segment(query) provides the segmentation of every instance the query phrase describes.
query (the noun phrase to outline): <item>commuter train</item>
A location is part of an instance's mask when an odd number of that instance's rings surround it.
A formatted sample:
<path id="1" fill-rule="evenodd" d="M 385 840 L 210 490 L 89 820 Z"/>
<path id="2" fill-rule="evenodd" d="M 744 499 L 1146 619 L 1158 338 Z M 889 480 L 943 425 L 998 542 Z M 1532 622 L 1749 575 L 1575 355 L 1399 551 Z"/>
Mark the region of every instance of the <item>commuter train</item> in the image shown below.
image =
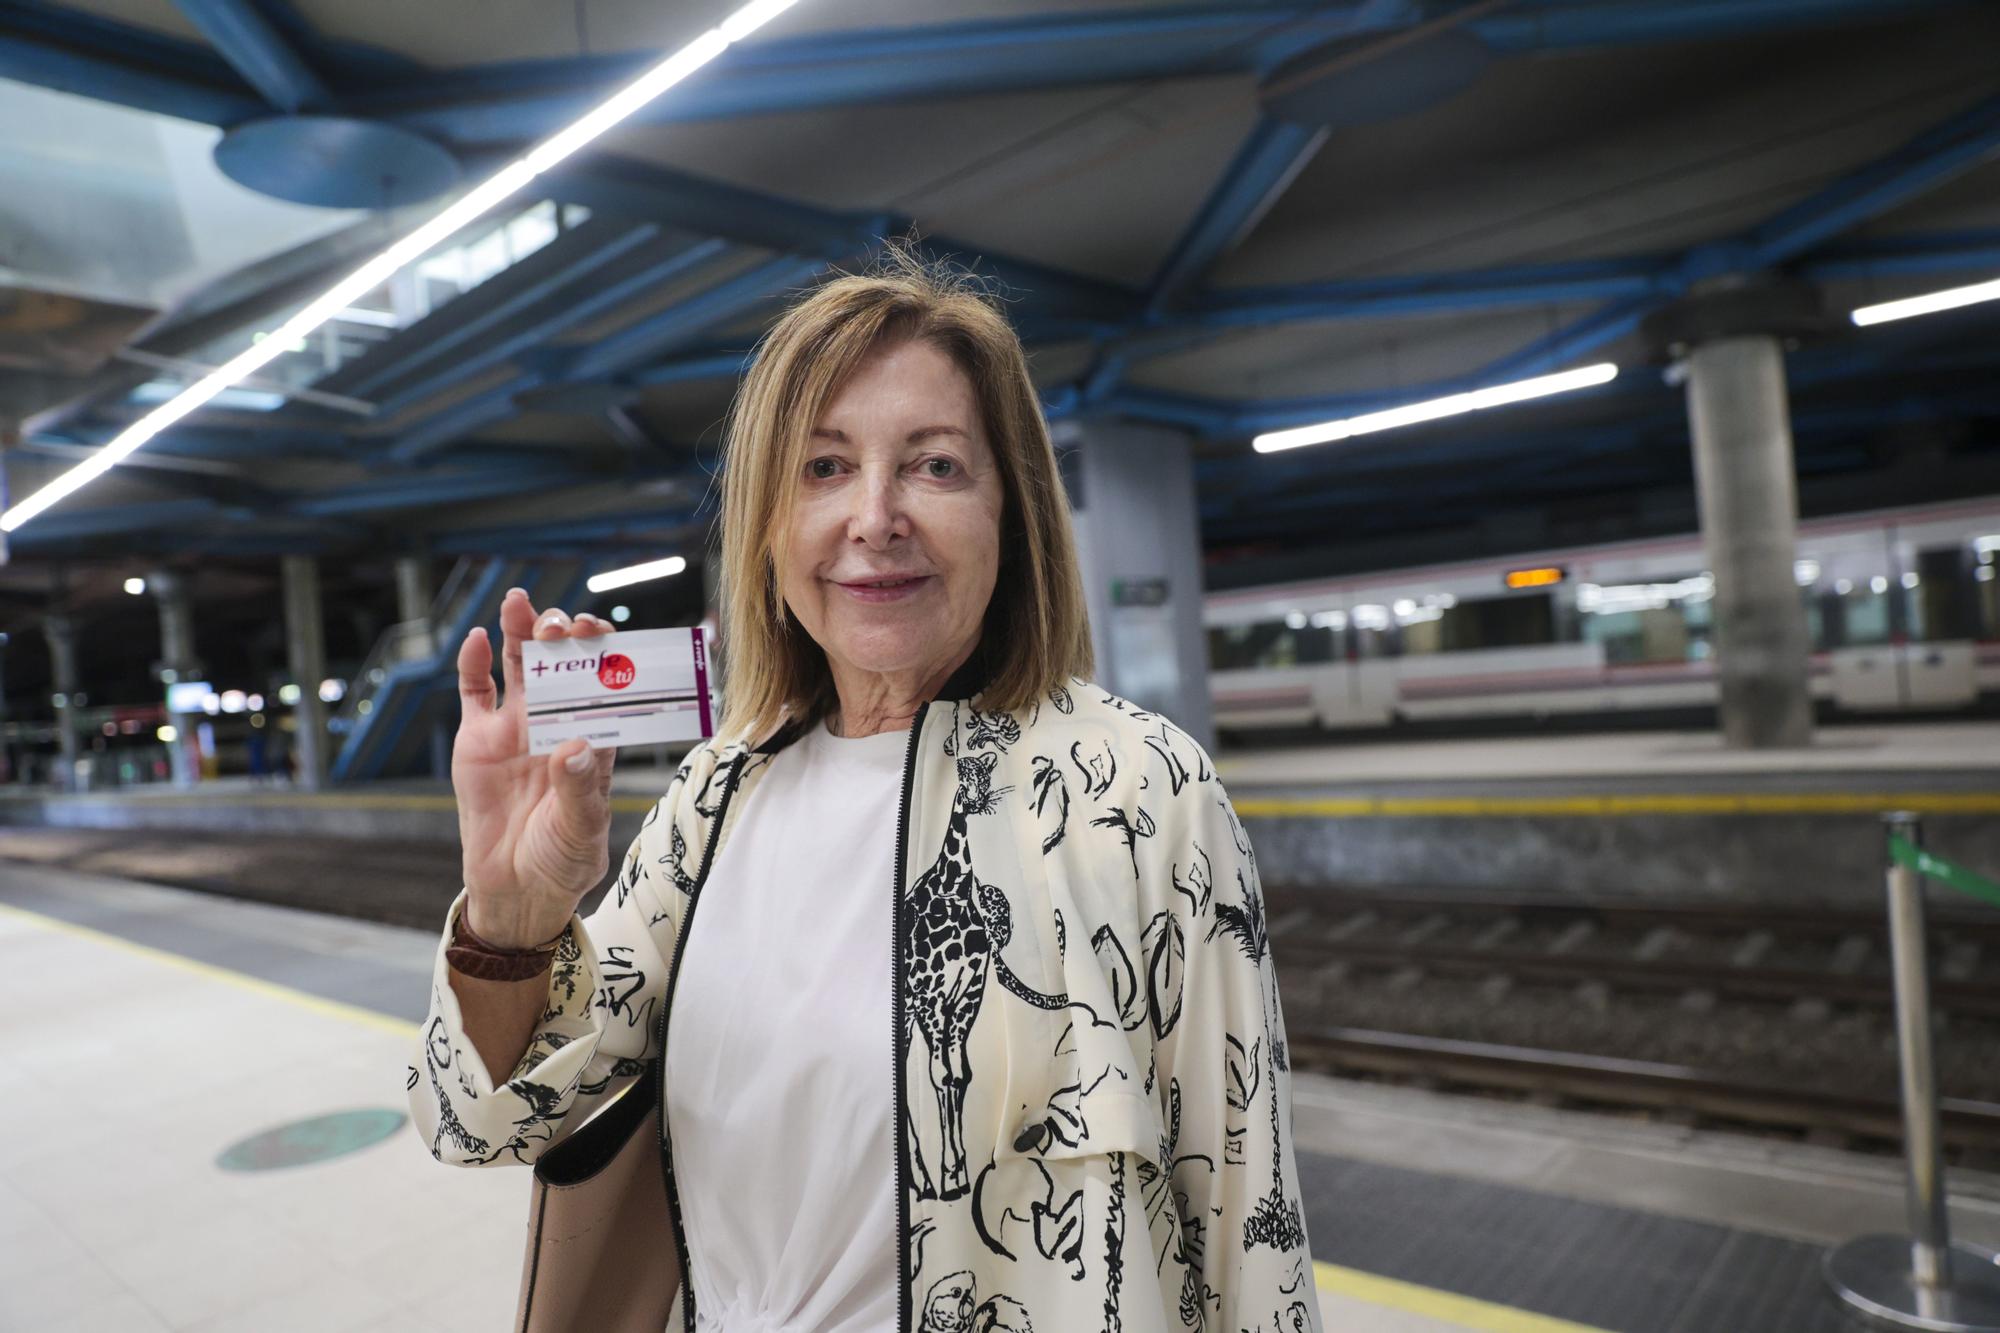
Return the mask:
<path id="1" fill-rule="evenodd" d="M 1231 733 L 1276 728 L 1366 729 L 1396 724 L 1596 716 L 1632 720 L 1715 706 L 1717 695 L 1711 611 L 1713 584 L 1698 533 L 1210 593 L 1204 600 L 1216 725 Z M 1799 524 L 1793 572 L 1810 634 L 1809 687 L 1821 714 L 1947 714 L 2000 704 L 2000 497 L 1806 519 Z"/>

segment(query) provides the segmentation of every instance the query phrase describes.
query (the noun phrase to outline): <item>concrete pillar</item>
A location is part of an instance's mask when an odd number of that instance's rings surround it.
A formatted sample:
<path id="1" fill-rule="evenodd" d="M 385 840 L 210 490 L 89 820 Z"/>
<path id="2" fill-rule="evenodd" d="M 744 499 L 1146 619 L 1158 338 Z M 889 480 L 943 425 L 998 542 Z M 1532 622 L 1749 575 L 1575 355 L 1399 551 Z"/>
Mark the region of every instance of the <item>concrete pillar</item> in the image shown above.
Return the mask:
<path id="1" fill-rule="evenodd" d="M 1215 744 L 1202 604 L 1203 579 L 1190 438 L 1177 431 L 1124 423 L 1067 421 L 1056 424 L 1056 446 L 1078 452 L 1065 474 L 1071 485 L 1099 682 L 1112 692 L 1167 716 L 1209 749 Z"/>
<path id="2" fill-rule="evenodd" d="M 56 783 L 62 791 L 75 791 L 79 745 L 72 700 L 79 690 L 74 623 L 67 615 L 51 614 L 45 617 L 44 630 L 51 657 L 54 708 L 59 752 Z"/>
<path id="3" fill-rule="evenodd" d="M 317 691 L 326 674 L 323 623 L 316 559 L 309 556 L 283 556 L 282 575 L 289 673 L 301 692 L 293 713 L 297 724 L 295 743 L 299 785 L 303 790 L 316 791 L 323 787 L 328 765 L 326 711 Z"/>
<path id="4" fill-rule="evenodd" d="M 171 671 L 173 681 L 201 680 L 201 667 L 195 650 L 194 621 L 191 598 L 184 576 L 175 571 L 155 570 L 146 574 L 146 587 L 156 600 L 160 626 L 162 681 L 168 679 L 164 673 Z M 206 719 L 205 711 L 169 714 L 178 736 L 169 748 L 174 786 L 194 787 L 200 779 L 200 754 L 196 728 Z"/>
<path id="5" fill-rule="evenodd" d="M 1725 743 L 1734 748 L 1799 747 L 1812 742 L 1812 713 L 1808 682 L 1808 631 L 1793 570 L 1796 548 L 1797 500 L 1782 348 L 1776 336 L 1749 334 L 1719 338 L 1694 347 L 1685 358 L 1698 499 L 1706 558 L 1715 582 L 1713 606 L 1721 724 Z"/>
<path id="6" fill-rule="evenodd" d="M 435 627 L 430 624 L 429 618 L 434 594 L 428 557 L 421 555 L 406 555 L 395 559 L 394 567 L 399 623 L 408 626 L 421 625 L 421 629 L 405 629 L 403 642 L 405 658 L 411 660 L 427 659 L 435 653 Z"/>

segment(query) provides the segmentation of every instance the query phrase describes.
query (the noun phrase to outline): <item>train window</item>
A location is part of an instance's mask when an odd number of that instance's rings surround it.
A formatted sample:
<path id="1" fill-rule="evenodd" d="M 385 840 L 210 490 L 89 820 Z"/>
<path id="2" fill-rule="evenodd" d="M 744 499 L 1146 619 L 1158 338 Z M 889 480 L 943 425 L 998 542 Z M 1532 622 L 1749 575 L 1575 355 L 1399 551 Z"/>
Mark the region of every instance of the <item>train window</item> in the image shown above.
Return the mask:
<path id="1" fill-rule="evenodd" d="M 1447 609 L 1436 623 L 1437 641 L 1442 652 L 1541 645 L 1556 642 L 1553 595 L 1545 593 L 1459 601 Z"/>
<path id="2" fill-rule="evenodd" d="M 1339 631 L 1309 625 L 1295 629 L 1282 619 L 1251 624 L 1211 627 L 1207 632 L 1211 669 L 1217 671 L 1271 668 L 1330 662 L 1340 659 Z"/>

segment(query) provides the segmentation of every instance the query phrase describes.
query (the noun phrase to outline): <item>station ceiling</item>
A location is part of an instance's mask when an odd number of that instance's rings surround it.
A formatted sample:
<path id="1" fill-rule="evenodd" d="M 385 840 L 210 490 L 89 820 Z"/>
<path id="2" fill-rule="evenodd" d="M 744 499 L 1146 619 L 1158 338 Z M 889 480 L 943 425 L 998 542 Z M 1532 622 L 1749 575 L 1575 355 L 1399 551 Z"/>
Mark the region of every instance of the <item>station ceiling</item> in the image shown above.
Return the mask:
<path id="1" fill-rule="evenodd" d="M 880 237 L 911 235 L 994 280 L 1023 334 L 1051 418 L 1144 420 L 1196 435 L 1205 541 L 1249 567 L 1423 535 L 1546 543 L 1551 512 L 1589 540 L 1645 522 L 1688 526 L 1685 414 L 1638 334 L 1643 318 L 1713 274 L 1774 270 L 1816 280 L 1833 310 L 1994 276 L 2000 254 L 2000 6 L 1968 0 L 1342 0 L 1336 3 L 805 0 L 443 255 L 415 305 L 357 311 L 342 335 L 275 363 L 283 386 L 208 409 L 13 535 L 0 592 L 45 584 L 48 570 L 169 556 L 366 555 L 386 551 L 645 554 L 696 548 L 710 520 L 717 431 L 748 349 L 786 299 L 831 268 L 863 269 Z M 0 417 L 23 432 L 6 469 L 16 499 L 71 465 L 203 365 L 219 361 L 441 204 L 315 208 L 244 189 L 214 162 L 262 123 L 326 116 L 424 146 L 476 179 L 735 7 L 645 0 L 0 0 Z M 1809 507 L 2000 488 L 2000 305 L 1810 341 L 1790 357 L 1800 471 Z M 1250 435 L 1603 359 L 1625 368 L 1610 386 L 1569 400 L 1272 456 L 1253 454 Z M 256 157 L 248 165 L 295 193 L 367 191 L 303 150 Z"/>

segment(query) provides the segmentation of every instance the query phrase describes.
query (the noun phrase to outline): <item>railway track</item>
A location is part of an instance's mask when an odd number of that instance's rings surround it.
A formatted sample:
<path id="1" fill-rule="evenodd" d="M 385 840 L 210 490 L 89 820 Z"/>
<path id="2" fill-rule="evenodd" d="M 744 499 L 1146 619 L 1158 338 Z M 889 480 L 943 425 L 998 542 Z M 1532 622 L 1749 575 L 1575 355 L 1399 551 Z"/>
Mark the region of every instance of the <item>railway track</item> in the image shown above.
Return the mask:
<path id="1" fill-rule="evenodd" d="M 1715 906 L 1492 902 L 1275 890 L 1266 895 L 1294 1064 L 1341 1073 L 1414 1080 L 1442 1086 L 1766 1127 L 1845 1143 L 1891 1145 L 1900 1140 L 1886 931 L 1879 913 Z M 2000 1150 L 2000 915 L 1941 914 L 1932 927 L 1933 981 L 1947 1096 L 1943 1116 L 1947 1142 L 1984 1160 Z"/>
<path id="2" fill-rule="evenodd" d="M 1360 1073 L 1414 1079 L 1438 1086 L 1522 1094 L 1582 1104 L 1684 1114 L 1748 1125 L 1783 1128 L 1814 1135 L 1887 1144 L 1901 1141 L 1900 1107 L 1893 1098 L 1786 1087 L 1667 1064 L 1376 1031 L 1308 1026 L 1293 1031 L 1289 1045 L 1293 1066 L 1347 1074 Z M 1940 1106 L 1945 1141 L 1952 1147 L 1990 1154 L 2000 1151 L 2000 1103 L 1945 1097 Z"/>

